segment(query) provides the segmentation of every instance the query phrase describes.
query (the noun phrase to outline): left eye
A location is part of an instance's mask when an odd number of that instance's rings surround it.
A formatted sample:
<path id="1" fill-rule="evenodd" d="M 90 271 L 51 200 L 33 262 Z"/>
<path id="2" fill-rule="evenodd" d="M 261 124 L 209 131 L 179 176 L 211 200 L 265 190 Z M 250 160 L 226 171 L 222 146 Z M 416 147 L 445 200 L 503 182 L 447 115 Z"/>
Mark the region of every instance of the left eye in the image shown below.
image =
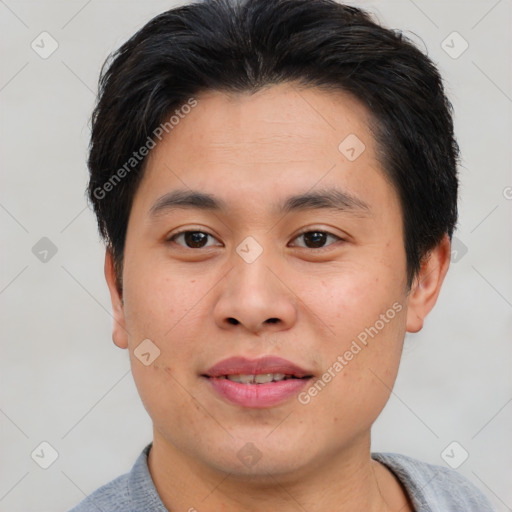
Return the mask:
<path id="1" fill-rule="evenodd" d="M 212 246 L 207 244 L 208 240 L 208 236 L 214 240 L 216 240 L 213 236 L 208 233 L 199 231 L 184 231 L 176 234 L 169 239 L 169 241 L 173 241 L 178 243 L 179 245 L 183 245 L 189 248 L 202 248 Z M 181 240 L 185 243 L 179 243 L 178 240 Z"/>
<path id="2" fill-rule="evenodd" d="M 315 249 L 324 247 L 329 238 L 335 241 L 342 240 L 341 238 L 324 231 L 309 231 L 301 234 L 294 239 L 296 240 L 303 239 L 305 245 L 299 245 L 299 247 L 303 247 Z"/>

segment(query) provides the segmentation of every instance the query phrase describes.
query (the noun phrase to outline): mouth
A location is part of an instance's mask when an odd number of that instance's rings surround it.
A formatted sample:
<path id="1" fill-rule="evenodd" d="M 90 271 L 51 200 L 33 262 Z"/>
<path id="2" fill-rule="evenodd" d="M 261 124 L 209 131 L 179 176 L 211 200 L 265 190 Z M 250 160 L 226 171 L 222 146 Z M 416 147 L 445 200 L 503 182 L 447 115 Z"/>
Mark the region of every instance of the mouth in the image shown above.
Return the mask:
<path id="1" fill-rule="evenodd" d="M 299 378 L 312 377 L 313 373 L 288 360 L 278 357 L 270 356 L 266 356 L 255 359 L 250 359 L 243 357 L 233 357 L 225 359 L 216 364 L 206 371 L 203 375 L 210 378 L 233 377 L 239 377 L 247 378 L 246 383 L 262 383 L 249 378 L 266 375 L 267 382 L 271 380 L 268 376 L 276 377 L 276 380 L 282 380 L 286 378 Z"/>
<path id="2" fill-rule="evenodd" d="M 255 384 L 259 385 L 263 384 L 267 384 L 271 382 L 278 382 L 291 379 L 303 379 L 310 378 L 310 376 L 299 377 L 295 375 L 291 374 L 275 373 L 263 373 L 259 374 L 252 374 L 222 375 L 215 378 L 222 379 L 227 379 L 233 382 L 244 384 Z"/>
<path id="3" fill-rule="evenodd" d="M 239 406 L 251 408 L 265 408 L 279 405 L 294 397 L 313 377 L 313 373 L 285 359 L 274 357 L 264 357 L 252 360 L 241 357 L 225 359 L 200 376 L 208 380 L 211 389 L 216 396 L 230 403 Z"/>

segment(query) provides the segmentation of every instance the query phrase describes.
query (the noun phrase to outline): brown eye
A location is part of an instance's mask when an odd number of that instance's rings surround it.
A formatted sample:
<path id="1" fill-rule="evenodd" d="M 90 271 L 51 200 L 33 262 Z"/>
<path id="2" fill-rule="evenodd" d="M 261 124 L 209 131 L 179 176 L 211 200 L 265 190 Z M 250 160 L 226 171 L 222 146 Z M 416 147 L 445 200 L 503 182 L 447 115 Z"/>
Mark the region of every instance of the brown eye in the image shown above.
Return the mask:
<path id="1" fill-rule="evenodd" d="M 299 247 L 303 247 L 312 249 L 321 248 L 325 247 L 327 242 L 330 238 L 335 240 L 333 241 L 342 240 L 341 238 L 324 231 L 310 231 L 300 234 L 295 240 L 303 239 L 303 244 L 298 244 Z"/>
<path id="2" fill-rule="evenodd" d="M 323 247 L 327 239 L 327 234 L 322 232 L 308 232 L 303 235 L 305 243 L 308 247 L 313 248 Z"/>
<path id="3" fill-rule="evenodd" d="M 185 231 L 172 236 L 169 240 L 177 243 L 188 248 L 197 249 L 207 247 L 211 245 L 207 245 L 209 237 L 215 240 L 213 236 L 207 233 L 199 231 Z"/>

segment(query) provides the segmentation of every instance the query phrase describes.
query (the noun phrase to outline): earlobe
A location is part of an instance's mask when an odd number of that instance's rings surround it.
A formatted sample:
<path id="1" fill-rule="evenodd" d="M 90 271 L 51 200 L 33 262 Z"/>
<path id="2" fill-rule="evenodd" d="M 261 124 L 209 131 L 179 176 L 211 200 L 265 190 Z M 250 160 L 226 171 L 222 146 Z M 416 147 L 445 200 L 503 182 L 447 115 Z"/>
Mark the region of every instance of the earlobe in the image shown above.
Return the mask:
<path id="1" fill-rule="evenodd" d="M 438 297 L 445 277 L 449 267 L 451 252 L 451 241 L 446 233 L 439 244 L 429 252 L 422 263 L 420 271 L 418 275 L 415 279 L 409 294 L 406 328 L 408 332 L 415 333 L 422 329 L 425 318 L 435 305 Z"/>
<path id="2" fill-rule="evenodd" d="M 111 300 L 113 317 L 114 321 L 113 326 L 112 339 L 117 346 L 124 349 L 128 348 L 128 338 L 126 329 L 126 325 L 122 292 L 118 285 L 112 252 L 107 248 L 105 256 L 104 272 L 107 284 L 109 289 Z"/>

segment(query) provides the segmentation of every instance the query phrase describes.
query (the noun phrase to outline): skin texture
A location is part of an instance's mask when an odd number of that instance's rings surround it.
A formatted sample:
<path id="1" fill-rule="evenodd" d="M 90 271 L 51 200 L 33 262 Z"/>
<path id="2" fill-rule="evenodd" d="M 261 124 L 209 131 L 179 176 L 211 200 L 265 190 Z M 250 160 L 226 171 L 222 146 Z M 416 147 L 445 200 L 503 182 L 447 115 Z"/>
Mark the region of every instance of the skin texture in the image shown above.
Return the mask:
<path id="1" fill-rule="evenodd" d="M 111 255 L 107 250 L 105 268 L 115 317 L 113 340 L 120 348 L 128 348 L 137 389 L 154 424 L 154 442 L 149 459 L 150 472 L 163 502 L 171 510 L 225 511 L 296 510 L 329 510 L 350 511 L 413 510 L 398 482 L 389 470 L 370 458 L 370 429 L 389 398 L 397 374 L 405 332 L 417 332 L 436 301 L 449 264 L 450 246 L 448 236 L 430 253 L 410 291 L 406 287 L 406 263 L 400 206 L 397 194 L 383 174 L 364 107 L 348 95 L 282 84 L 249 95 L 210 92 L 197 96 L 198 105 L 151 151 L 143 179 L 134 199 L 128 225 L 123 270 L 123 291 L 118 291 Z M 214 364 L 230 356 L 260 357 L 268 354 L 283 357 L 311 371 L 317 379 L 347 351 L 358 335 L 394 306 L 399 310 L 306 406 L 293 397 L 279 406 L 255 410 L 231 404 L 215 394 L 202 374 Z M 292 195 L 334 188 L 355 195 L 370 207 L 366 212 L 318 209 L 280 213 L 275 207 Z M 226 203 L 227 209 L 213 212 L 189 208 L 166 210 L 152 217 L 151 208 L 160 197 L 177 189 L 191 189 L 214 195 Z M 161 351 L 152 364 L 145 366 L 133 354 L 143 339 L 150 339 Z M 248 264 L 236 251 L 237 246 L 250 235 L 264 250 L 254 262 Z M 364 142 L 365 150 L 352 162 L 337 147 L 351 133 Z M 184 236 L 169 240 L 180 230 L 199 231 L 210 234 L 205 248 L 188 248 Z M 262 457 L 252 465 L 243 464 L 237 453 L 250 442 Z M 330 232 L 322 249 L 313 247 L 302 231 Z"/>

